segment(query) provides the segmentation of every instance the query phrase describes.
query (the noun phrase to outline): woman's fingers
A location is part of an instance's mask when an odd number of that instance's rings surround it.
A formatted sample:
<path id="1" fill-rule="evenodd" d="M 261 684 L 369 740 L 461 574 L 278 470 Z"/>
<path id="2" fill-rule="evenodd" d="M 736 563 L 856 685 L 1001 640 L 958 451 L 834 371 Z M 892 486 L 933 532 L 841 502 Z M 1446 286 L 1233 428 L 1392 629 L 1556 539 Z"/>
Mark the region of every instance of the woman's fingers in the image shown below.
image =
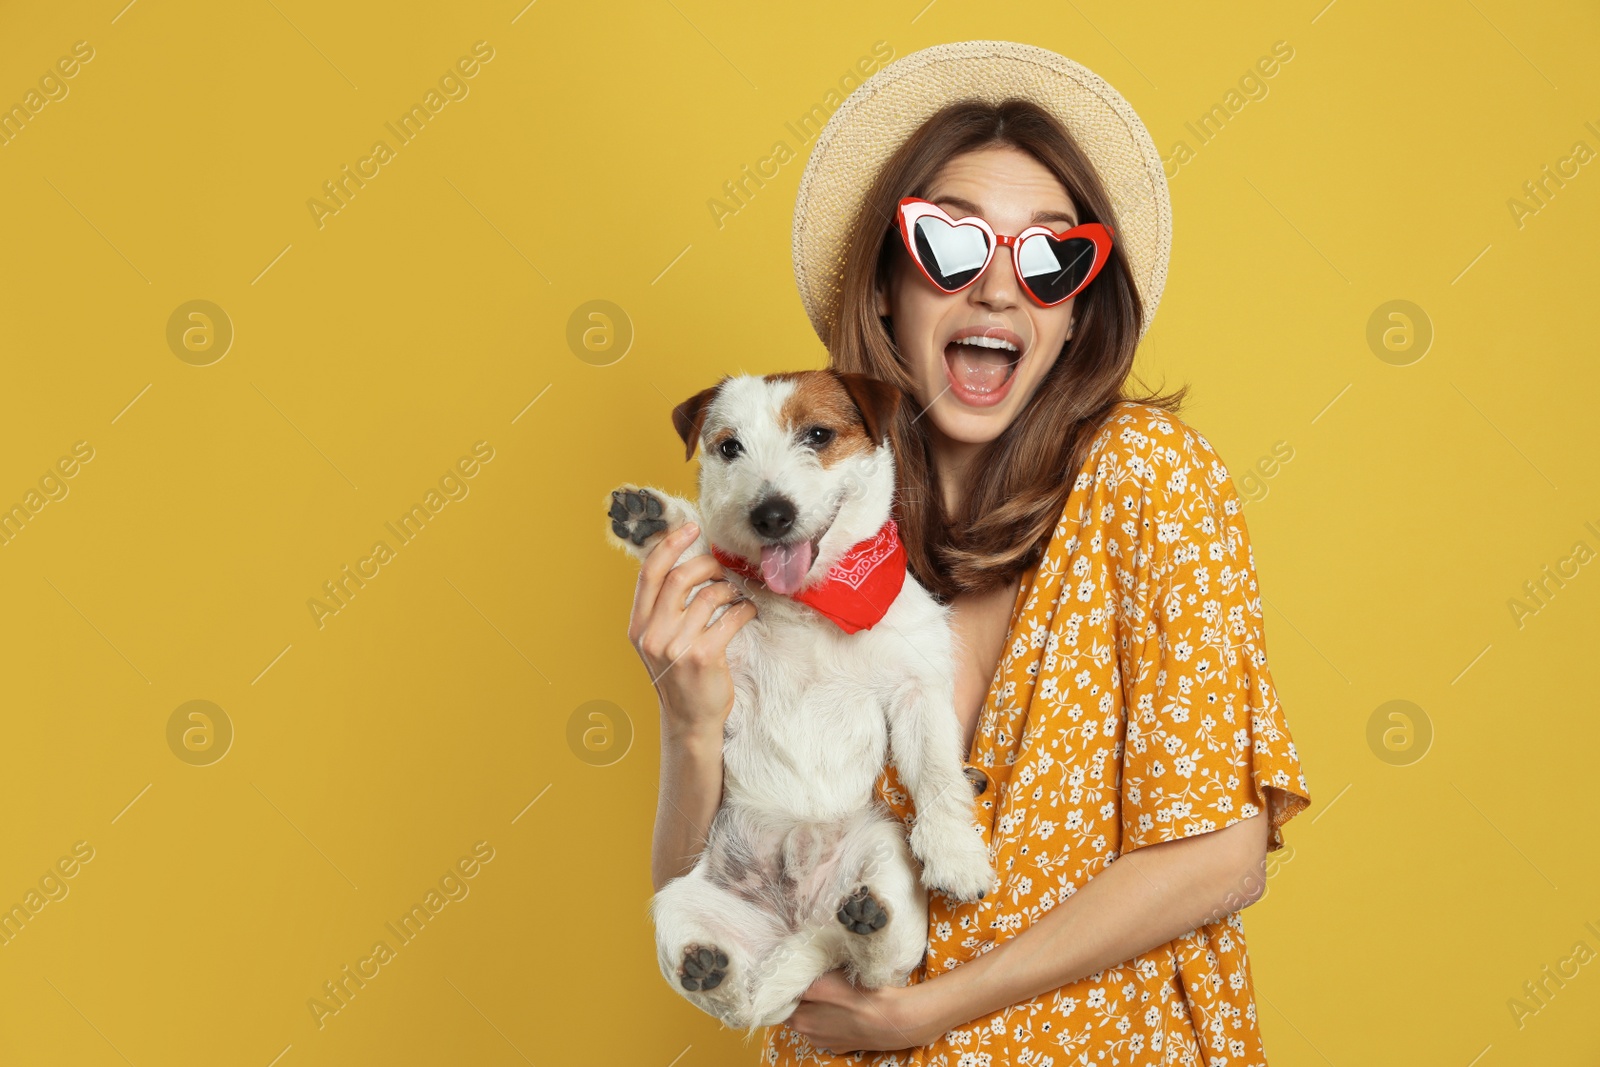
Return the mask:
<path id="1" fill-rule="evenodd" d="M 667 597 L 676 595 L 671 590 L 670 575 L 655 615 L 647 627 L 640 645 L 653 651 L 660 657 L 676 662 L 694 650 L 699 652 L 698 660 L 702 663 L 711 662 L 722 649 L 714 640 L 708 640 L 707 621 L 717 606 L 731 601 L 740 594 L 727 580 L 715 580 L 698 591 L 682 614 L 671 614 L 665 607 Z"/>
<path id="2" fill-rule="evenodd" d="M 802 995 L 802 1001 L 821 1001 L 831 1003 L 848 1003 L 851 997 L 859 995 L 844 977 L 842 969 L 833 969 L 817 977 Z"/>
<path id="3" fill-rule="evenodd" d="M 733 604 L 728 609 L 718 620 L 706 629 L 703 639 L 706 645 L 707 654 L 724 654 L 727 646 L 734 635 L 747 623 L 759 615 L 754 601 L 746 599 Z"/>
<path id="4" fill-rule="evenodd" d="M 705 554 L 693 558 L 673 568 L 664 579 L 653 614 L 658 616 L 666 613 L 676 617 L 687 611 L 691 589 L 703 583 L 723 578 L 725 574 L 720 563 L 713 555 Z"/>
<path id="5" fill-rule="evenodd" d="M 630 625 L 630 636 L 636 638 L 654 611 L 664 580 L 683 551 L 697 537 L 698 529 L 692 522 L 669 533 L 647 556 L 641 565 Z"/>
<path id="6" fill-rule="evenodd" d="M 702 636 L 709 618 L 716 608 L 739 597 L 741 592 L 728 580 L 714 580 L 709 584 L 695 593 L 683 617 L 682 632 L 695 639 Z"/>
<path id="7" fill-rule="evenodd" d="M 696 557 L 673 568 L 662 582 L 653 607 L 649 614 L 637 622 L 636 647 L 644 648 L 647 643 L 659 648 L 674 640 L 683 629 L 689 591 L 693 587 L 721 576 L 722 570 L 715 558 L 708 555 Z M 630 636 L 636 632 L 630 629 Z"/>

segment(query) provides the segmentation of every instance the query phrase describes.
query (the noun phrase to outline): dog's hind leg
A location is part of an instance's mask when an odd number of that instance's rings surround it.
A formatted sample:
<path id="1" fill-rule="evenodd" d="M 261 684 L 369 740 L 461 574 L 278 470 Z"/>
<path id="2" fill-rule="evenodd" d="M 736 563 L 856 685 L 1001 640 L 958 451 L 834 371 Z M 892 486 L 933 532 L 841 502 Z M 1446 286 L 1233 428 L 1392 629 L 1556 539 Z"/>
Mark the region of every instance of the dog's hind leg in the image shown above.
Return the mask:
<path id="1" fill-rule="evenodd" d="M 844 843 L 846 870 L 854 873 L 854 883 L 840 901 L 834 920 L 838 928 L 847 932 L 842 946 L 849 973 L 865 989 L 903 984 L 923 958 L 927 945 L 927 892 L 920 884 L 900 824 L 880 815 L 854 829 Z"/>
<path id="2" fill-rule="evenodd" d="M 819 976 L 836 966 L 843 957 L 842 935 L 839 927 L 835 924 L 805 927 L 790 934 L 777 944 L 757 965 L 748 1025 L 749 1032 L 764 1027 L 778 1025 L 788 1018 L 799 1004 L 801 996 Z"/>
<path id="3" fill-rule="evenodd" d="M 922 959 L 927 945 L 927 902 L 900 825 L 878 810 L 868 807 L 833 834 L 792 837 L 786 842 L 791 868 L 804 871 L 793 898 L 791 921 L 796 930 L 759 963 L 751 1015 L 760 1026 L 782 1023 L 793 1011 L 803 993 L 818 976 L 843 963 L 852 982 L 864 988 L 903 985 Z"/>
<path id="4" fill-rule="evenodd" d="M 840 874 L 831 875 L 825 882 L 838 906 L 832 914 L 820 914 L 783 940 L 758 964 L 750 1013 L 752 1029 L 780 1024 L 794 1012 L 802 995 L 820 975 L 844 963 L 848 978 L 863 989 L 903 984 L 922 959 L 927 943 L 926 894 L 916 877 L 898 825 L 884 822 L 885 833 L 881 838 L 871 832 L 855 843 L 845 842 L 841 872 L 846 869 L 861 881 L 841 902 L 839 898 Z M 854 928 L 843 920 L 847 909 L 872 916 Z M 870 854 L 863 863 L 862 846 L 871 844 Z"/>
<path id="5" fill-rule="evenodd" d="M 753 984 L 757 976 L 757 965 L 786 934 L 776 917 L 714 882 L 707 874 L 708 864 L 702 861 L 693 871 L 668 883 L 651 899 L 650 910 L 655 927 L 659 969 L 668 982 L 693 1004 L 735 1030 L 749 1027 Z"/>

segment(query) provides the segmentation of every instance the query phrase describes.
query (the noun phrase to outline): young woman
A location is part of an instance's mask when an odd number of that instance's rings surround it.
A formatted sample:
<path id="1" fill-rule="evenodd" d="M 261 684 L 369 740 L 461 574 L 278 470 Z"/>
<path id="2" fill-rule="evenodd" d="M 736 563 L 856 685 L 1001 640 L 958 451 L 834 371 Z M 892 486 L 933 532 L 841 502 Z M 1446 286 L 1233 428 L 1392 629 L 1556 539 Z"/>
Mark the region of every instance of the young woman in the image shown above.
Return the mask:
<path id="1" fill-rule="evenodd" d="M 957 708 L 977 793 L 973 814 L 1000 872 L 1000 892 L 968 905 L 930 893 L 929 952 L 907 987 L 861 991 L 835 971 L 817 980 L 785 1026 L 769 1028 L 762 1062 L 787 1066 L 871 1062 L 883 1065 L 1265 1063 L 1239 911 L 1264 892 L 1266 851 L 1282 846 L 1280 829 L 1310 798 L 1267 668 L 1260 601 L 1241 505 L 1223 463 L 1204 437 L 1174 416 L 1182 394 L 1133 396 L 1123 390 L 1165 276 L 1168 210 L 1158 155 L 1126 102 L 1090 71 L 1044 50 L 992 41 L 929 48 L 892 64 L 851 94 L 817 142 L 796 206 L 796 267 L 803 298 L 838 370 L 872 373 L 907 394 L 892 431 L 901 488 L 895 510 L 914 575 L 950 606 L 958 641 Z M 754 611 L 741 602 L 708 629 L 705 619 L 732 595 L 717 582 L 682 609 L 686 589 L 720 573 L 710 556 L 667 570 L 687 539 L 676 533 L 643 566 L 630 632 L 662 694 L 662 773 L 652 870 L 657 887 L 691 868 L 721 794 L 721 724 L 732 704 L 725 644 Z M 915 815 L 892 764 L 878 780 L 878 796 L 905 822 Z"/>

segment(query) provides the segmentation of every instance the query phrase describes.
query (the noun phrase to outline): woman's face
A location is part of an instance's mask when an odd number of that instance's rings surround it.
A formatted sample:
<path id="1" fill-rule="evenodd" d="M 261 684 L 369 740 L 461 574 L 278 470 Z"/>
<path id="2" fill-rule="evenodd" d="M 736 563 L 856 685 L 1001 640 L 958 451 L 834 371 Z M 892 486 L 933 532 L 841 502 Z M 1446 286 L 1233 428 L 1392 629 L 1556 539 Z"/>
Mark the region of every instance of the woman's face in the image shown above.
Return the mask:
<path id="1" fill-rule="evenodd" d="M 940 291 L 920 273 L 896 232 L 889 237 L 896 247 L 887 286 L 878 293 L 878 314 L 890 316 L 898 348 L 913 379 L 918 406 L 938 433 L 953 442 L 976 445 L 995 439 L 1026 405 L 1071 335 L 1075 298 L 1050 308 L 1039 307 L 1019 286 L 1010 248 L 998 248 L 986 272 L 969 287 L 952 295 Z M 924 197 L 956 218 L 977 214 L 1000 235 L 1016 235 L 1030 225 L 1044 224 L 1057 231 L 1076 225 L 1078 212 L 1066 190 L 1049 170 L 1027 153 L 1009 146 L 995 146 L 954 156 L 937 172 Z"/>

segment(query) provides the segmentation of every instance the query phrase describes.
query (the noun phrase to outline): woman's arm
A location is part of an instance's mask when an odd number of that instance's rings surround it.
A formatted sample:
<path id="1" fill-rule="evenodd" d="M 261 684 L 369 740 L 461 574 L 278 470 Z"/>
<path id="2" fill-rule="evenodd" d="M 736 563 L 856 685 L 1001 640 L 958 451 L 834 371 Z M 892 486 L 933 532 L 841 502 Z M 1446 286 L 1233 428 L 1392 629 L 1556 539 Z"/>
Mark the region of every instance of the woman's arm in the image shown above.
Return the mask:
<path id="1" fill-rule="evenodd" d="M 709 827 L 722 799 L 722 730 L 735 698 L 726 648 L 735 633 L 757 615 L 754 604 L 723 578 L 723 568 L 709 552 L 675 564 L 699 533 L 693 522 L 668 534 L 651 551 L 641 566 L 628 633 L 659 695 L 661 715 L 661 764 L 658 807 L 652 843 L 651 877 L 655 891 L 690 870 L 703 849 Z M 708 626 L 711 614 L 722 604 L 728 609 Z M 709 581 L 690 600 L 688 592 Z"/>
<path id="2" fill-rule="evenodd" d="M 787 1023 L 817 1046 L 832 1052 L 897 1049 L 932 1043 L 949 1030 L 1126 961 L 1253 903 L 1264 892 L 1268 818 L 1260 813 L 1220 830 L 1147 846 L 1124 855 L 1024 931 L 968 963 L 913 986 L 863 992 L 832 971 L 813 986 Z"/>
<path id="3" fill-rule="evenodd" d="M 705 845 L 708 829 L 721 801 L 723 771 L 720 730 L 709 735 L 674 728 L 664 705 L 662 711 L 660 784 L 652 847 L 652 881 L 655 891 L 691 870 Z"/>
<path id="4" fill-rule="evenodd" d="M 1023 932 L 976 959 L 914 989 L 925 991 L 916 1018 L 920 1040 L 931 1041 L 954 1027 L 1116 965 L 1253 903 L 1264 891 L 1268 820 L 1264 812 L 1219 830 L 1141 848 L 1123 856 Z"/>

